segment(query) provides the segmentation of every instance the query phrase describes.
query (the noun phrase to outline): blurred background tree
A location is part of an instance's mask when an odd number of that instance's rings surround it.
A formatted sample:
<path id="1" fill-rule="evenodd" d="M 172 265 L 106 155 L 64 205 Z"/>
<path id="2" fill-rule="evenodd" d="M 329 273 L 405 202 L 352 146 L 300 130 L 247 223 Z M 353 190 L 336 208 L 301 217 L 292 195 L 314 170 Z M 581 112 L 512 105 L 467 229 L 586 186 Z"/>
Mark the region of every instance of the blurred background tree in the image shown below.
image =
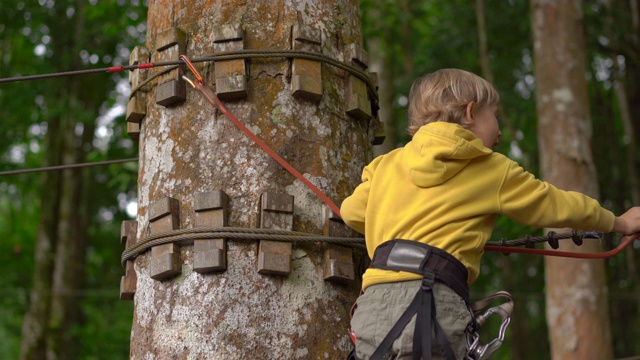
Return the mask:
<path id="1" fill-rule="evenodd" d="M 6 269 L 0 283 L 0 358 L 35 358 L 47 351 L 50 359 L 127 359 L 132 315 L 132 304 L 118 300 L 119 277 L 124 273 L 118 261 L 123 250 L 118 241 L 121 220 L 131 217 L 126 208 L 135 202 L 136 163 L 127 163 L 79 170 L 0 176 L 0 258 Z M 502 95 L 500 119 L 504 135 L 498 149 L 535 173 L 539 174 L 530 3 L 526 0 L 490 1 L 435 0 L 429 1 L 389 0 L 361 0 L 364 39 L 374 71 L 379 72 L 382 119 L 387 125 L 387 141 L 376 152 L 381 154 L 408 141 L 405 118 L 408 90 L 415 77 L 440 68 L 455 67 L 469 70 L 491 80 Z M 128 95 L 127 74 L 114 74 L 0 84 L 0 171 L 70 163 L 135 157 L 137 149 L 124 130 L 123 108 Z M 584 0 L 583 5 L 587 60 L 587 79 L 593 136 L 591 147 L 598 176 L 601 203 L 619 213 L 639 200 L 637 141 L 640 136 L 640 13 L 637 0 Z M 146 4 L 133 0 L 101 1 L 43 0 L 4 3 L 0 12 L 0 78 L 126 64 L 131 48 L 144 43 Z M 495 359 L 550 359 L 545 306 L 544 264 L 540 256 L 486 254 L 484 259 L 481 278 L 472 288 L 474 299 L 504 288 L 514 294 L 517 304 L 507 342 Z M 616 358 L 640 354 L 640 284 L 636 241 L 632 249 L 605 261 L 614 354 Z M 493 240 L 541 233 L 539 229 L 525 228 L 507 219 L 499 219 Z M 610 249 L 618 243 L 609 235 L 603 244 Z M 498 324 L 490 324 L 488 332 L 494 334 Z"/>
<path id="2" fill-rule="evenodd" d="M 121 270 L 113 265 L 121 250 L 117 244 L 120 220 L 127 217 L 126 206 L 135 199 L 136 163 L 101 167 L 5 176 L 0 181 L 2 192 L 0 214 L 1 257 L 9 272 L 0 281 L 2 289 L 0 357 L 29 359 L 126 358 L 132 305 L 119 301 L 113 284 L 118 284 Z M 125 86 L 128 73 L 109 76 L 70 77 L 11 84 L 0 87 L 0 138 L 0 171 L 5 170 L 133 157 L 137 151 L 122 129 L 122 104 L 127 95 Z M 139 1 L 66 1 L 15 2 L 4 4 L 0 13 L 0 77 L 75 70 L 89 67 L 128 63 L 129 49 L 144 40 L 146 6 Z"/>

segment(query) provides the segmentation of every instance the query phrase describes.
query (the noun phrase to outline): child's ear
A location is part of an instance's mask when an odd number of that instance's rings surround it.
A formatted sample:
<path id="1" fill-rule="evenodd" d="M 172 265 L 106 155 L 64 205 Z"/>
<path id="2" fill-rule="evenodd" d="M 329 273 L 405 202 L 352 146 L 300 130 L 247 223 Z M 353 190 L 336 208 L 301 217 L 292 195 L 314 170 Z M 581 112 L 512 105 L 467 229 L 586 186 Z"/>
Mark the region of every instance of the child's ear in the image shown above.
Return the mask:
<path id="1" fill-rule="evenodd" d="M 466 105 L 465 114 L 465 125 L 467 126 L 471 126 L 474 122 L 473 116 L 474 106 L 475 105 L 474 102 L 470 102 Z"/>

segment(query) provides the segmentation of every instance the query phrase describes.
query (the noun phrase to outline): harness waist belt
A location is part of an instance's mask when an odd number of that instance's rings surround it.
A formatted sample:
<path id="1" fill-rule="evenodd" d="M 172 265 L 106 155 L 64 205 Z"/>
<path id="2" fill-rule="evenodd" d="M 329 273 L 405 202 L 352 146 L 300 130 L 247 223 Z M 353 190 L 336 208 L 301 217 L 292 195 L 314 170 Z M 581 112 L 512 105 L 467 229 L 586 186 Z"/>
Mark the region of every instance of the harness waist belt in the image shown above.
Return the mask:
<path id="1" fill-rule="evenodd" d="M 371 267 L 384 270 L 403 271 L 424 275 L 427 272 L 434 274 L 436 280 L 442 282 L 448 286 L 454 291 L 468 304 L 470 304 L 468 281 L 468 272 L 465 266 L 454 257 L 445 251 L 435 247 L 414 241 L 398 239 L 394 239 L 386 242 L 377 247 L 372 260 Z"/>

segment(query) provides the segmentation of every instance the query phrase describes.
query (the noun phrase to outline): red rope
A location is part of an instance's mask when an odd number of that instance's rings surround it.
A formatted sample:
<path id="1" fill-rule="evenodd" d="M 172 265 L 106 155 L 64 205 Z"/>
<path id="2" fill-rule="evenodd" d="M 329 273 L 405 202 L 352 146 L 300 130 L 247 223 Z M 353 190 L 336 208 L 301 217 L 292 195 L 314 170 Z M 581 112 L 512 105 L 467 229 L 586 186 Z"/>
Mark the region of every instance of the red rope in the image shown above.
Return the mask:
<path id="1" fill-rule="evenodd" d="M 259 137 L 254 134 L 231 113 L 218 98 L 209 87 L 205 85 L 203 79 L 197 70 L 185 55 L 181 55 L 180 58 L 189 68 L 196 78 L 195 83 L 188 81 L 215 107 L 216 107 L 230 120 L 247 136 L 257 144 L 292 175 L 302 182 L 310 189 L 341 218 L 339 207 L 334 203 L 318 188 L 262 141 Z M 606 252 L 593 254 L 573 252 L 543 250 L 541 249 L 517 248 L 498 246 L 485 246 L 485 251 L 491 251 L 507 253 L 519 253 L 576 258 L 594 259 L 610 257 L 619 253 L 632 242 L 635 238 L 631 236 L 627 236 L 621 244 L 615 249 Z"/>
<path id="2" fill-rule="evenodd" d="M 600 259 L 610 257 L 618 254 L 636 239 L 632 236 L 625 236 L 620 244 L 614 249 L 605 252 L 597 253 L 588 253 L 572 252 L 540 249 L 520 248 L 500 246 L 485 246 L 484 250 L 491 252 L 514 253 L 519 253 L 549 256 L 573 258 L 590 259 Z"/>
<path id="3" fill-rule="evenodd" d="M 331 199 L 286 161 L 282 158 L 257 136 L 254 134 L 231 113 L 218 98 L 211 89 L 204 85 L 202 78 L 195 68 L 185 55 L 181 55 L 179 59 L 183 60 L 194 74 L 196 81 L 192 84 L 213 106 L 219 108 L 226 117 L 247 136 L 262 148 L 268 154 L 290 173 L 304 184 L 310 189 L 339 216 L 341 216 L 339 208 Z"/>

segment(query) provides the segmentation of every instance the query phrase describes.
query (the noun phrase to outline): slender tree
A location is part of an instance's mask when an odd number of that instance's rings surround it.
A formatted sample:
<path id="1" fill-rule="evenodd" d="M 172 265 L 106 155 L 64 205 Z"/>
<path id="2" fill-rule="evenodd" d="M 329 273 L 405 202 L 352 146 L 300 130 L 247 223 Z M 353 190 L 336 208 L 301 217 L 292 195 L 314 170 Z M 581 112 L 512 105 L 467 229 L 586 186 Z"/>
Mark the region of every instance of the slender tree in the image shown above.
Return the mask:
<path id="1" fill-rule="evenodd" d="M 531 0 L 538 123 L 538 136 L 542 177 L 562 189 L 579 191 L 598 198 L 597 177 L 590 147 L 591 129 L 586 79 L 586 57 L 582 23 L 582 1 L 576 0 L 551 2 Z M 583 260 L 546 257 L 545 262 L 547 293 L 547 317 L 553 359 L 611 359 L 613 355 L 608 310 L 608 303 L 603 260 Z M 575 251 L 600 251 L 600 244 L 593 242 L 580 246 L 563 244 L 563 248 Z"/>
<path id="2" fill-rule="evenodd" d="M 72 359 L 81 357 L 82 347 L 78 329 L 82 327 L 83 310 L 87 304 L 83 295 L 87 270 L 86 252 L 90 234 L 100 226 L 93 223 L 99 206 L 97 199 L 104 200 L 95 190 L 95 179 L 86 168 L 42 173 L 40 217 L 35 245 L 33 281 L 27 311 L 22 322 L 21 359 Z M 128 40 L 119 33 L 129 19 L 115 21 L 119 25 L 86 28 L 87 22 L 109 17 L 111 11 L 129 10 L 128 17 L 132 14 L 130 5 L 117 7 L 112 3 L 90 4 L 83 0 L 68 0 L 44 3 L 31 8 L 16 4 L 22 18 L 35 20 L 23 27 L 32 34 L 31 54 L 35 45 L 38 50 L 35 54 L 46 59 L 46 66 L 39 68 L 41 72 L 54 72 L 79 69 L 103 61 L 109 63 L 118 57 L 113 55 L 117 44 Z M 96 156 L 94 145 L 96 121 L 100 114 L 101 106 L 109 102 L 109 93 L 113 91 L 116 78 L 99 79 L 86 77 L 65 77 L 30 83 L 31 87 L 39 91 L 36 104 L 39 111 L 33 111 L 31 119 L 38 127 L 46 123 L 43 148 L 43 166 L 83 163 Z M 33 74 L 35 69 L 27 69 L 26 73 Z M 22 53 L 16 48 L 15 55 Z M 30 104 L 21 104 L 26 109 Z"/>
<path id="3" fill-rule="evenodd" d="M 374 155 L 379 155 L 384 154 L 392 150 L 398 146 L 398 138 L 396 131 L 397 123 L 402 120 L 395 116 L 393 111 L 394 101 L 394 88 L 393 78 L 394 68 L 392 65 L 393 54 L 389 44 L 393 41 L 393 37 L 391 33 L 382 29 L 377 29 L 377 36 L 370 36 L 366 45 L 370 55 L 370 69 L 378 74 L 379 100 L 380 109 L 378 113 L 380 120 L 384 125 L 386 136 L 383 143 L 374 148 Z M 384 23 L 386 14 L 384 1 L 380 0 L 375 0 L 372 5 L 371 10 L 367 13 L 371 23 L 376 25 Z"/>
<path id="4" fill-rule="evenodd" d="M 36 247 L 33 283 L 30 296 L 30 307 L 23 321 L 21 359 L 58 359 L 61 348 L 59 335 L 66 331 L 61 327 L 61 322 L 52 319 L 52 305 L 56 307 L 58 312 L 62 311 L 63 303 L 58 300 L 62 293 L 54 293 L 54 274 L 56 267 L 56 253 L 60 251 L 60 238 L 70 236 L 70 228 L 67 215 L 61 222 L 63 208 L 70 208 L 70 193 L 64 193 L 64 176 L 62 172 L 44 173 L 41 200 L 41 213 Z M 44 166 L 63 164 L 65 160 L 69 160 L 69 153 L 73 151 L 66 137 L 72 135 L 66 131 L 73 126 L 71 99 L 77 95 L 72 92 L 67 93 L 59 92 L 50 87 L 44 98 L 49 99 L 50 116 L 47 117 L 47 132 L 45 136 L 45 147 L 47 151 L 43 162 Z M 53 29 L 52 51 L 56 54 L 69 53 L 74 45 L 64 34 L 71 34 L 72 21 L 62 21 L 59 26 Z M 67 56 L 59 56 L 54 60 L 58 68 L 73 68 Z M 68 78 L 61 81 L 64 85 L 60 87 L 69 89 L 73 88 L 74 79 Z"/>

